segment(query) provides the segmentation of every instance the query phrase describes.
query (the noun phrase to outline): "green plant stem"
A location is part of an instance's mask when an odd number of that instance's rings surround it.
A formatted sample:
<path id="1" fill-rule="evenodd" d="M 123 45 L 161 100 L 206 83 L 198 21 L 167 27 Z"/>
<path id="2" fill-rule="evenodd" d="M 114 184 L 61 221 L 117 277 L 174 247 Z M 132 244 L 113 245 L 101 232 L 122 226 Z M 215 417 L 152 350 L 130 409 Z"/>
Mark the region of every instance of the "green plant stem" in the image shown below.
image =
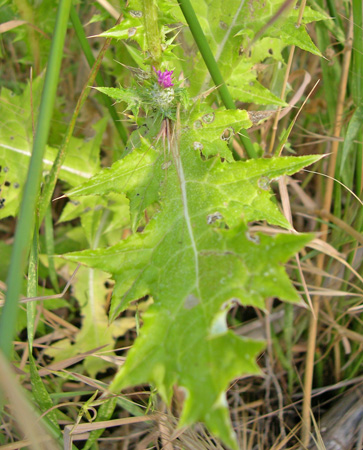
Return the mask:
<path id="1" fill-rule="evenodd" d="M 54 232 L 51 207 L 50 205 L 46 211 L 44 223 L 45 239 L 46 252 L 48 257 L 48 271 L 51 282 L 54 289 L 56 293 L 60 292 L 57 273 L 55 268 L 54 259 L 53 257 L 55 253 L 54 238 Z M 32 295 L 27 294 L 27 297 L 35 296 L 38 294 Z"/>
<path id="2" fill-rule="evenodd" d="M 87 39 L 82 25 L 74 6 L 72 4 L 70 12 L 70 17 L 76 34 L 83 52 L 90 68 L 94 65 L 95 61 L 91 48 Z M 112 103 L 111 99 L 105 95 L 101 95 L 102 100 L 104 104 L 107 108 L 114 123 L 116 129 L 123 143 L 126 144 L 128 137 L 128 135 L 124 127 L 120 121 L 118 114 Z M 103 78 L 101 73 L 99 71 L 96 76 L 96 81 L 99 86 L 104 86 L 106 85 Z"/>
<path id="3" fill-rule="evenodd" d="M 362 185 L 363 173 L 362 175 L 363 167 L 363 143 L 362 145 L 363 134 L 362 130 L 361 130 L 358 135 L 358 139 L 356 157 L 356 171 L 355 175 L 356 185 L 356 192 L 358 196 L 361 196 L 362 190 Z"/>
<path id="4" fill-rule="evenodd" d="M 143 11 L 144 25 L 146 38 L 148 45 L 148 49 L 150 53 L 153 65 L 157 66 L 158 68 L 160 63 L 162 54 L 161 45 L 161 38 L 158 23 L 158 17 L 157 8 L 155 0 L 143 0 L 142 4 L 143 6 Z"/>
<path id="5" fill-rule="evenodd" d="M 24 269 L 26 264 L 28 253 L 34 227 L 36 206 L 39 194 L 42 172 L 42 163 L 45 147 L 47 143 L 53 111 L 63 53 L 63 49 L 67 27 L 71 0 L 60 0 L 58 7 L 55 27 L 41 100 L 39 116 L 27 178 L 21 203 L 14 244 L 12 251 L 10 266 L 7 278 L 7 288 L 6 299 L 0 321 L 0 348 L 6 357 L 10 357 L 15 330 L 18 308 L 18 301 L 20 293 Z"/>
<path id="6" fill-rule="evenodd" d="M 54 162 L 50 173 L 42 193 L 39 204 L 39 224 L 41 224 L 51 199 L 61 167 L 66 157 L 69 145 L 76 123 L 80 111 L 91 89 L 104 56 L 111 42 L 111 38 L 107 38 L 96 60 L 84 85 L 81 93 L 79 97 L 74 111 L 66 132 L 61 146 Z M 115 25 L 120 23 L 122 17 L 121 15 Z"/>
<path id="7" fill-rule="evenodd" d="M 362 81 L 363 73 L 363 9 L 363 5 L 362 1 L 352 1 L 353 24 L 353 69 L 352 73 L 353 89 L 353 95 L 356 105 L 359 106 L 363 101 L 362 91 L 363 91 Z"/>
<path id="8" fill-rule="evenodd" d="M 227 109 L 236 109 L 235 104 L 226 84 L 225 83 L 215 59 L 205 36 L 191 4 L 189 0 L 179 0 L 179 5 L 186 20 L 200 52 L 211 76 L 216 86 L 218 87 L 219 93 L 223 103 Z M 245 148 L 249 158 L 258 158 L 252 143 L 248 135 L 246 130 L 242 129 L 241 132 L 241 140 Z"/>
<path id="9" fill-rule="evenodd" d="M 34 231 L 33 236 L 29 259 L 28 272 L 27 293 L 27 297 L 35 297 L 39 294 L 37 293 L 38 287 L 38 224 L 36 223 L 34 227 Z M 33 351 L 32 350 L 33 342 L 35 331 L 36 302 L 28 302 L 27 305 L 27 335 L 29 347 L 29 352 Z"/>

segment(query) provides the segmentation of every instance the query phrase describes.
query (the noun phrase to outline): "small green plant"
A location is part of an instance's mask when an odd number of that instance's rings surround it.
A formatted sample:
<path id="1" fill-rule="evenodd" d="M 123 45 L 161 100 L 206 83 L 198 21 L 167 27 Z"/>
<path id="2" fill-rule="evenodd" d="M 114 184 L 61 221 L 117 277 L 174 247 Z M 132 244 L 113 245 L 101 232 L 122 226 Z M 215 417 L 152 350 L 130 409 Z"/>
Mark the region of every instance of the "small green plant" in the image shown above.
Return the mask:
<path id="1" fill-rule="evenodd" d="M 141 332 L 127 358 L 126 363 L 110 387 L 115 392 L 126 386 L 149 382 L 156 386 L 164 400 L 170 403 L 175 385 L 185 390 L 185 401 L 179 426 L 190 425 L 196 421 L 204 421 L 210 430 L 232 448 L 236 448 L 224 393 L 233 377 L 248 373 L 259 373 L 255 358 L 264 344 L 235 336 L 227 327 L 226 316 L 234 302 L 264 308 L 264 298 L 275 296 L 288 301 L 298 301 L 298 297 L 281 265 L 312 238 L 308 235 L 283 234 L 272 237 L 250 231 L 248 223 L 264 220 L 271 224 L 290 227 L 272 198 L 269 183 L 280 176 L 293 173 L 318 160 L 317 156 L 294 157 L 233 161 L 225 134 L 250 125 L 247 111 L 214 110 L 196 101 L 191 109 L 181 110 L 175 124 L 167 118 L 167 151 L 160 140 L 141 138 L 139 145 L 127 156 L 69 193 L 70 197 L 108 194 L 112 192 L 125 193 L 130 202 L 131 220 L 135 231 L 139 226 L 146 208 L 154 204 L 154 213 L 147 224 L 123 241 L 110 248 L 66 254 L 67 259 L 112 273 L 115 282 L 109 318 L 115 319 L 131 302 L 150 295 L 154 302 L 144 314 Z"/>
<path id="2" fill-rule="evenodd" d="M 250 231 L 249 224 L 260 220 L 289 229 L 290 225 L 280 212 L 272 196 L 269 183 L 283 175 L 290 175 L 318 160 L 318 156 L 288 157 L 235 161 L 228 145 L 239 131 L 252 125 L 247 111 L 213 108 L 201 97 L 189 100 L 185 90 L 172 80 L 173 71 L 150 68 L 144 71 L 138 71 L 130 88 L 97 88 L 102 92 L 125 104 L 125 110 L 131 110 L 138 128 L 131 137 L 132 152 L 109 169 L 103 170 L 89 181 L 67 193 L 70 198 L 89 195 L 125 194 L 129 200 L 133 235 L 112 247 L 67 254 L 66 258 L 111 273 L 115 281 L 109 318 L 114 319 L 134 301 L 149 295 L 154 302 L 144 315 L 141 332 L 127 358 L 125 365 L 117 375 L 111 386 L 112 392 L 119 392 L 123 387 L 149 382 L 155 386 L 165 402 L 170 403 L 175 385 L 186 393 L 179 426 L 190 425 L 197 421 L 205 422 L 210 431 L 232 448 L 237 448 L 230 422 L 225 393 L 230 381 L 238 375 L 259 372 L 254 359 L 263 347 L 262 343 L 238 337 L 227 329 L 226 316 L 234 302 L 263 308 L 266 297 L 276 297 L 288 301 L 298 301 L 298 297 L 281 265 L 312 238 L 306 235 L 283 234 L 272 237 Z M 140 38 L 142 12 L 135 13 L 135 5 L 130 5 L 125 14 L 128 20 L 103 35 L 114 36 L 127 30 L 136 30 L 132 37 Z M 149 210 L 147 223 L 143 222 L 144 210 Z M 252 93 L 259 89 L 250 83 Z"/>

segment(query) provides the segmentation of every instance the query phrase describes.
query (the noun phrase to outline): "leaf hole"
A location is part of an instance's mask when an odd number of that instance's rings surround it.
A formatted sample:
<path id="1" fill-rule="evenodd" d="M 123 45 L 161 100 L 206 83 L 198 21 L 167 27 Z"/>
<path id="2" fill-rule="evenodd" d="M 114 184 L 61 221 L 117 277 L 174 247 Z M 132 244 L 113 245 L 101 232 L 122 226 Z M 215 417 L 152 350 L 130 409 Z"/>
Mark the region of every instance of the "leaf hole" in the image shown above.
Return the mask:
<path id="1" fill-rule="evenodd" d="M 129 28 L 128 31 L 128 36 L 131 37 L 135 35 L 137 30 L 136 27 L 131 27 L 133 28 Z"/>
<path id="2" fill-rule="evenodd" d="M 258 181 L 257 183 L 259 188 L 262 188 L 260 189 L 264 190 L 268 191 L 270 186 L 270 179 L 268 177 L 262 176 Z"/>
<path id="3" fill-rule="evenodd" d="M 207 217 L 207 224 L 210 225 L 223 218 L 222 214 L 218 212 L 214 212 L 216 213 L 209 214 Z"/>
<path id="4" fill-rule="evenodd" d="M 221 136 L 221 139 L 225 141 L 229 141 L 230 138 L 234 135 L 234 131 L 233 128 L 229 127 L 230 128 L 225 129 Z"/>
<path id="5" fill-rule="evenodd" d="M 132 17 L 137 18 L 142 18 L 143 15 L 142 11 L 130 10 L 129 12 Z"/>
<path id="6" fill-rule="evenodd" d="M 202 119 L 204 123 L 208 124 L 212 123 L 215 119 L 215 114 L 213 113 L 209 113 L 204 115 L 203 115 Z"/>
<path id="7" fill-rule="evenodd" d="M 260 244 L 260 239 L 258 235 L 253 234 L 248 231 L 245 234 L 247 239 L 257 245 Z"/>

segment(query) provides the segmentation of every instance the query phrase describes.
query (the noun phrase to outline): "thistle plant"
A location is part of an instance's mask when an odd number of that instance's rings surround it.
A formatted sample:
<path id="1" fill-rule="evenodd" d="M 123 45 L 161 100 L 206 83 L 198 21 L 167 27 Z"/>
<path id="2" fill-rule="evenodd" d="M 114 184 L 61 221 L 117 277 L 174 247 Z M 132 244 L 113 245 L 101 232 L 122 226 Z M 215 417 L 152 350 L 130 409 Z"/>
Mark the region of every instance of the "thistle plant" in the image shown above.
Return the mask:
<path id="1" fill-rule="evenodd" d="M 128 88 L 113 88 L 101 87 L 95 88 L 120 102 L 127 102 L 127 108 L 133 112 L 134 119 L 137 120 L 141 108 L 147 117 L 153 116 L 156 119 L 168 119 L 175 120 L 177 105 L 180 104 L 185 107 L 188 103 L 188 97 L 187 90 L 179 85 L 177 82 L 173 83 L 172 77 L 173 71 L 165 70 L 157 70 L 153 66 L 150 72 L 143 71 L 133 72 L 135 75 L 133 79 L 132 86 Z"/>
<path id="2" fill-rule="evenodd" d="M 109 314 L 112 321 L 134 301 L 149 295 L 153 302 L 144 315 L 140 334 L 109 389 L 115 393 L 128 386 L 150 382 L 167 404 L 171 402 L 174 387 L 178 385 L 185 393 L 185 400 L 180 419 L 180 426 L 192 425 L 195 421 L 203 421 L 211 432 L 232 448 L 238 448 L 228 412 L 225 391 L 233 378 L 241 374 L 260 373 L 255 360 L 264 343 L 238 337 L 227 328 L 226 317 L 234 302 L 263 308 L 265 297 L 276 296 L 285 301 L 298 302 L 299 298 L 281 265 L 312 237 L 308 235 L 281 234 L 273 237 L 250 232 L 249 223 L 260 220 L 286 228 L 291 226 L 275 204 L 269 182 L 283 175 L 291 174 L 317 160 L 320 156 L 286 157 L 235 162 L 225 136 L 231 139 L 235 133 L 252 125 L 246 110 L 213 109 L 201 100 L 185 102 L 183 109 L 177 104 L 186 99 L 185 90 L 173 83 L 171 71 L 154 70 L 149 77 L 127 89 L 98 88 L 115 99 L 128 102 L 128 107 L 137 117 L 141 107 L 154 123 L 158 117 L 168 130 L 168 155 L 159 141 L 160 130 L 134 140 L 132 152 L 82 185 L 66 193 L 71 199 L 91 195 L 125 194 L 129 200 L 133 235 L 111 247 L 66 254 L 66 259 L 111 273 L 115 281 Z M 149 211 L 150 221 L 141 228 L 145 210 Z"/>

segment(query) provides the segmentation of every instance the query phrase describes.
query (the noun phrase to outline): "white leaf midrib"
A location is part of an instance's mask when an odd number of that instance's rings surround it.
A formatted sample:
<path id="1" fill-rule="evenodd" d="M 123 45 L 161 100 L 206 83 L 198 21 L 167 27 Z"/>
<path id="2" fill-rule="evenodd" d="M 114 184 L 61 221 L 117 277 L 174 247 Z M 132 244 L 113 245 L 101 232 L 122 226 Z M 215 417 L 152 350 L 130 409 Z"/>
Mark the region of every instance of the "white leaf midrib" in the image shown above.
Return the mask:
<path id="1" fill-rule="evenodd" d="M 188 206 L 188 201 L 186 185 L 186 181 L 183 167 L 177 143 L 177 141 L 174 141 L 172 147 L 172 152 L 175 165 L 176 169 L 179 179 L 179 183 L 181 191 L 182 198 L 183 212 L 189 235 L 193 252 L 194 257 L 194 261 L 196 280 L 196 287 L 199 294 L 200 294 L 199 283 L 199 265 L 198 252 L 196 243 L 191 222 Z"/>
<path id="2" fill-rule="evenodd" d="M 88 179 L 92 177 L 91 173 L 84 172 L 65 165 L 62 165 L 61 169 L 69 173 L 79 176 L 83 178 Z M 6 144 L 1 143 L 0 146 L 6 149 L 10 150 L 14 152 L 30 158 L 31 156 L 31 152 L 29 151 L 10 146 Z M 54 162 L 54 161 L 44 158 L 43 157 L 43 162 L 45 165 L 52 166 Z"/>

